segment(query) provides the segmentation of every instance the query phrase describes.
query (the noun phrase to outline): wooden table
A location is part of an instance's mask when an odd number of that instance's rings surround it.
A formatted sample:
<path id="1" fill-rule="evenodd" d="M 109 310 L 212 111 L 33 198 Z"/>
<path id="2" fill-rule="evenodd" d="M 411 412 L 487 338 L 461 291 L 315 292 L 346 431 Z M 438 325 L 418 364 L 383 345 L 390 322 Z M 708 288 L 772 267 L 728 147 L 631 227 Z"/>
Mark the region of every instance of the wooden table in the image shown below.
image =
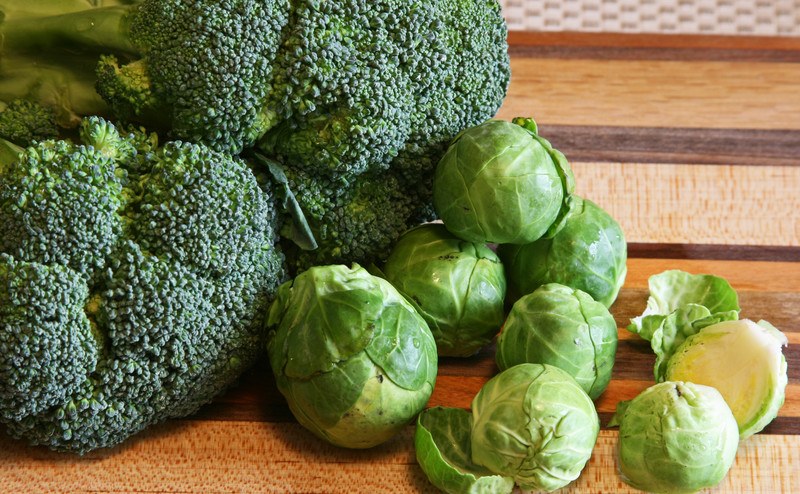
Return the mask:
<path id="1" fill-rule="evenodd" d="M 621 328 L 645 308 L 647 276 L 672 268 L 725 276 L 739 292 L 743 317 L 768 319 L 788 335 L 789 384 L 781 414 L 766 430 L 742 443 L 734 467 L 715 492 L 800 492 L 800 222 L 800 39 L 615 35 L 531 34 L 511 33 L 513 78 L 508 97 L 498 117 L 532 116 L 540 123 L 542 132 L 573 161 L 578 193 L 599 203 L 621 223 L 629 242 L 628 279 L 612 311 L 618 321 L 620 342 L 613 382 L 596 404 L 604 426 L 619 400 L 631 398 L 652 383 L 652 357 L 647 344 Z M 241 384 L 193 417 L 156 426 L 116 448 L 76 457 L 28 447 L 5 436 L 0 437 L 0 492 L 211 492 L 394 493 L 435 491 L 414 461 L 413 426 L 386 444 L 369 451 L 347 451 L 324 444 L 296 424 L 275 388 L 265 364 L 246 375 Z M 431 404 L 468 408 L 473 395 L 495 371 L 491 349 L 467 360 L 443 359 Z M 603 427 L 590 464 L 567 492 L 615 493 L 632 491 L 619 481 L 614 458 L 616 431 Z"/>

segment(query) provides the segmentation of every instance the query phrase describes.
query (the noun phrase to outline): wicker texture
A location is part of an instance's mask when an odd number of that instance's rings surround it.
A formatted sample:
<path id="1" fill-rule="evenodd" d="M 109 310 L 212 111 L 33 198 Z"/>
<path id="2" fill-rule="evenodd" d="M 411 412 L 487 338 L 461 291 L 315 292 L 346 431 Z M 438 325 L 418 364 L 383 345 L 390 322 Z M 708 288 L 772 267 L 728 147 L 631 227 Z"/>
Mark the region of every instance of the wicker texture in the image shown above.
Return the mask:
<path id="1" fill-rule="evenodd" d="M 624 32 L 779 36 L 800 36 L 800 0 L 559 0 L 501 0 L 510 30 L 526 31 Z"/>

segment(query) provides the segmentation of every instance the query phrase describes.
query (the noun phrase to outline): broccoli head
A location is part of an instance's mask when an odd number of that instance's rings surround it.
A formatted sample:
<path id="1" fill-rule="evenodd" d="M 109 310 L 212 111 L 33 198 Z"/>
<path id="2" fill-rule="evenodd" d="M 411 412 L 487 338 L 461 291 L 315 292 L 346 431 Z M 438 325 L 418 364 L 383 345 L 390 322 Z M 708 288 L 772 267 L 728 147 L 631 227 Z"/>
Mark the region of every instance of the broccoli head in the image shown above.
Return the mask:
<path id="1" fill-rule="evenodd" d="M 232 383 L 262 352 L 265 335 L 262 326 L 265 309 L 279 283 L 284 280 L 283 255 L 275 245 L 277 222 L 271 193 L 259 185 L 246 163 L 198 144 L 169 142 L 159 148 L 154 137 L 139 131 L 125 133 L 98 117 L 85 120 L 79 144 L 64 140 L 40 142 L 23 151 L 0 178 L 0 418 L 12 435 L 58 450 L 82 452 L 114 445 L 155 422 L 192 413 Z"/>
<path id="2" fill-rule="evenodd" d="M 260 144 L 261 149 L 311 172 L 342 176 L 358 174 L 376 168 L 385 168 L 403 145 L 411 132 L 411 115 L 414 106 L 413 81 L 417 74 L 411 68 L 415 47 L 427 33 L 434 18 L 428 2 L 400 0 L 348 0 L 336 2 L 320 2 L 307 0 L 293 3 L 291 21 L 276 61 L 276 79 L 268 106 L 281 122 L 268 133 Z"/>
<path id="3" fill-rule="evenodd" d="M 285 251 L 293 269 L 301 271 L 315 265 L 338 263 L 348 263 L 355 259 L 360 260 L 375 259 L 377 253 L 387 253 L 397 236 L 417 221 L 410 220 L 419 201 L 389 172 L 362 173 L 351 182 L 325 180 L 301 170 L 286 169 L 286 175 L 291 189 L 319 246 L 313 250 L 301 250 L 285 244 Z"/>
<path id="4" fill-rule="evenodd" d="M 21 146 L 28 146 L 34 141 L 52 139 L 58 137 L 58 128 L 56 124 L 55 114 L 52 109 L 46 107 L 36 102 L 24 99 L 16 99 L 7 104 L 0 102 L 0 138 L 13 142 Z"/>
<path id="5" fill-rule="evenodd" d="M 265 112 L 267 97 L 270 91 L 275 59 L 289 11 L 288 0 L 159 0 L 143 2 L 129 11 L 122 29 L 116 36 L 127 37 L 137 50 L 136 58 L 123 65 L 114 55 L 102 57 L 98 67 L 97 90 L 120 117 L 143 117 L 145 121 L 167 128 L 178 138 L 208 144 L 216 149 L 236 153 L 255 142 L 271 123 L 271 116 Z"/>
<path id="6" fill-rule="evenodd" d="M 208 145 L 215 150 L 236 153 L 259 152 L 282 165 L 288 175 L 301 176 L 297 203 L 317 226 L 319 251 L 308 256 L 320 262 L 368 262 L 386 254 L 382 246 L 391 244 L 407 227 L 432 216 L 432 172 L 452 139 L 464 129 L 492 118 L 504 99 L 510 78 L 505 22 L 497 0 L 341 0 L 143 0 L 137 3 L 78 11 L 42 19 L 34 36 L 29 20 L 0 23 L 0 31 L 17 51 L 35 46 L 39 52 L 81 53 L 83 58 L 99 60 L 97 89 L 118 117 L 163 129 L 172 137 Z M 367 210 L 386 226 L 361 236 L 340 229 Z M 370 190 L 376 203 L 366 205 L 364 183 L 379 185 L 377 192 L 394 186 L 385 198 Z M 348 212 L 318 212 L 322 204 Z M 310 197 L 311 190 L 322 191 L 320 197 Z"/>

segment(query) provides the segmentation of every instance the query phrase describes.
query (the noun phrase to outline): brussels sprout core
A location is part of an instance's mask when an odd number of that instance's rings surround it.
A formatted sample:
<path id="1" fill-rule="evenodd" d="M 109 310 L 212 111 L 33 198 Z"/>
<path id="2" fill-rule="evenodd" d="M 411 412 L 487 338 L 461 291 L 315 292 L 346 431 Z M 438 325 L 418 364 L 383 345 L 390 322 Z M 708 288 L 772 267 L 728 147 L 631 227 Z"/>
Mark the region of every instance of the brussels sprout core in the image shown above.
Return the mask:
<path id="1" fill-rule="evenodd" d="M 760 431 L 775 418 L 784 401 L 787 382 L 787 363 L 780 347 L 787 344 L 787 337 L 764 320 L 758 323 L 746 319 L 722 322 L 705 328 L 686 339 L 669 361 L 665 375 L 668 380 L 685 380 L 714 387 L 722 394 L 736 419 L 742 439 Z"/>

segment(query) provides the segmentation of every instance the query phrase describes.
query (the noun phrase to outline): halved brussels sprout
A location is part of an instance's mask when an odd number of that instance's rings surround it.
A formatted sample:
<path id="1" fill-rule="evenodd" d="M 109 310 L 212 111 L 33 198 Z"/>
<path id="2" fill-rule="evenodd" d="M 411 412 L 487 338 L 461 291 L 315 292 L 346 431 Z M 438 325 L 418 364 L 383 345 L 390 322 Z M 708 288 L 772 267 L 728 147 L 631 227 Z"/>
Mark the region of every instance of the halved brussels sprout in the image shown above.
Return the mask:
<path id="1" fill-rule="evenodd" d="M 760 431 L 774 419 L 784 402 L 786 385 L 788 381 L 786 360 L 781 348 L 788 343 L 786 336 L 766 321 L 755 322 L 746 320 L 726 321 L 703 328 L 700 332 L 688 337 L 671 357 L 666 368 L 666 380 L 685 380 L 714 387 L 720 392 L 735 416 L 742 440 Z"/>
<path id="2" fill-rule="evenodd" d="M 612 425 L 619 424 L 619 469 L 624 481 L 641 490 L 662 493 L 688 493 L 716 485 L 725 477 L 734 460 L 739 440 L 736 422 L 724 399 L 715 388 L 687 382 L 663 382 L 650 387 L 629 402 L 620 403 Z"/>
<path id="3" fill-rule="evenodd" d="M 498 339 L 496 349 L 496 362 L 501 371 L 521 363 L 535 363 L 550 364 L 568 372 L 592 399 L 596 399 L 606 388 L 611 378 L 617 346 L 617 326 L 613 317 L 604 305 L 594 300 L 583 291 L 554 283 L 541 286 L 533 292 L 521 298 L 513 305 Z"/>
<path id="4" fill-rule="evenodd" d="M 571 208 L 563 223 L 563 227 L 551 238 L 544 238 L 525 245 L 499 245 L 498 254 L 505 266 L 508 285 L 508 296 L 511 302 L 547 283 L 558 283 L 584 291 L 607 307 L 611 306 L 624 282 L 626 274 L 627 247 L 623 233 L 619 225 L 608 213 L 592 202 L 573 195 L 570 199 Z"/>
<path id="5" fill-rule="evenodd" d="M 503 267 L 497 255 L 484 244 L 477 244 L 459 239 L 453 235 L 441 224 L 426 224 L 410 230 L 399 239 L 383 267 L 384 275 L 408 300 L 427 322 L 436 342 L 439 356 L 470 356 L 489 343 L 499 330 L 503 322 L 506 285 Z"/>
<path id="6" fill-rule="evenodd" d="M 495 474 L 473 462 L 471 458 L 471 449 L 470 436 L 472 424 L 472 416 L 469 411 L 455 408 L 436 407 L 423 411 L 418 417 L 415 435 L 415 445 L 417 461 L 432 484 L 445 492 L 453 494 L 479 493 L 494 494 L 510 494 L 514 486 L 513 479 Z"/>
<path id="7" fill-rule="evenodd" d="M 737 320 L 739 312 L 738 295 L 725 279 L 710 274 L 692 274 L 678 270 L 670 270 L 651 276 L 648 281 L 650 293 L 644 313 L 632 319 L 627 329 L 649 341 L 656 356 L 654 371 L 656 381 L 663 381 L 669 359 L 681 344 L 690 336 L 698 332 L 705 327 L 727 320 Z"/>
<path id="8" fill-rule="evenodd" d="M 592 401 L 570 375 L 556 367 L 544 364 L 520 364 L 501 372 L 486 383 L 472 402 L 473 423 L 471 439 L 472 457 L 474 462 L 502 475 L 513 477 L 523 490 L 542 490 L 551 491 L 565 486 L 578 477 L 592 453 L 599 431 L 599 419 Z"/>
<path id="9" fill-rule="evenodd" d="M 560 224 L 559 219 L 567 210 L 566 199 L 574 190 L 574 177 L 565 156 L 553 148 L 549 142 L 538 135 L 538 129 L 532 119 L 519 118 L 511 122 L 491 120 L 463 131 L 456 137 L 436 168 L 434 179 L 433 202 L 437 214 L 452 233 L 465 240 L 479 242 L 524 244 L 538 239 Z"/>
<path id="10" fill-rule="evenodd" d="M 437 371 L 437 359 L 435 343 L 426 323 L 411 305 L 385 280 L 371 275 L 357 264 L 352 267 L 334 265 L 313 267 L 280 287 L 268 315 L 267 326 L 270 331 L 268 342 L 269 359 L 278 388 L 285 397 L 298 422 L 320 437 L 336 445 L 353 448 L 367 448 L 386 441 L 408 424 L 424 407 L 432 393 Z"/>

